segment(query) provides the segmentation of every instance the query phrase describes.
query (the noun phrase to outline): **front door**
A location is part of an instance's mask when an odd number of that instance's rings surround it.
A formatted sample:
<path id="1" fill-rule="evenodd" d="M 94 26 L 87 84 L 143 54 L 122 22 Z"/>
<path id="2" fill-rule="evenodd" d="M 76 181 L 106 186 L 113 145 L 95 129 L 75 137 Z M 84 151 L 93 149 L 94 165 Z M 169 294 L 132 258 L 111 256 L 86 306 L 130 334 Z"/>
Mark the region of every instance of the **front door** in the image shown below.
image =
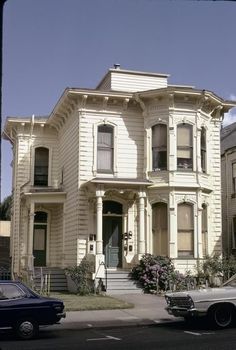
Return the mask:
<path id="1" fill-rule="evenodd" d="M 103 219 L 103 252 L 105 256 L 105 260 L 107 267 L 121 267 L 122 265 L 122 217 L 108 216 L 104 216 Z"/>
<path id="2" fill-rule="evenodd" d="M 33 250 L 34 262 L 34 266 L 46 266 L 46 242 L 47 226 L 45 225 L 39 224 L 35 224 L 34 227 L 34 231 Z"/>

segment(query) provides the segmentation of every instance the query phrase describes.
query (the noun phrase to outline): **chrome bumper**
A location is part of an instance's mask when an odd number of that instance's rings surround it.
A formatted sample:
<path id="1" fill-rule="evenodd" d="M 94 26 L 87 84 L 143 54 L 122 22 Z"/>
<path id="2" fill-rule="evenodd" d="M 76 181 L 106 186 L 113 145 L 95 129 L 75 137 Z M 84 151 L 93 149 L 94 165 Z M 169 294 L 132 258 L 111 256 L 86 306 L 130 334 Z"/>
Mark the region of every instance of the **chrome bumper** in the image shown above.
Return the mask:
<path id="1" fill-rule="evenodd" d="M 168 306 L 165 308 L 167 312 L 171 315 L 178 317 L 196 317 L 203 316 L 207 313 L 200 312 L 195 308 L 190 308 L 190 309 L 178 307 L 177 306 L 173 306 L 173 307 Z"/>

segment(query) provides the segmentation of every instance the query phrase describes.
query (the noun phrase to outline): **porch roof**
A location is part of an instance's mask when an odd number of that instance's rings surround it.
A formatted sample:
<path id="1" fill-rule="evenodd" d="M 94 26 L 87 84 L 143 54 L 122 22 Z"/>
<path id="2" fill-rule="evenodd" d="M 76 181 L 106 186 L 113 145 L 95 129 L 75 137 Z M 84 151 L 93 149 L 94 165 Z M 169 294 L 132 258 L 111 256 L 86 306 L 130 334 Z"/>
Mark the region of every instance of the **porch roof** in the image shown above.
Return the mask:
<path id="1" fill-rule="evenodd" d="M 66 198 L 66 192 L 27 192 L 23 194 L 22 193 L 22 197 L 26 197 L 27 198 L 35 203 L 64 203 L 64 202 Z"/>
<path id="2" fill-rule="evenodd" d="M 153 184 L 153 182 L 149 180 L 144 179 L 140 179 L 134 178 L 135 179 L 129 178 L 100 178 L 96 177 L 89 182 L 93 183 L 102 184 L 106 184 L 125 185 L 132 185 L 145 186 L 149 186 Z"/>

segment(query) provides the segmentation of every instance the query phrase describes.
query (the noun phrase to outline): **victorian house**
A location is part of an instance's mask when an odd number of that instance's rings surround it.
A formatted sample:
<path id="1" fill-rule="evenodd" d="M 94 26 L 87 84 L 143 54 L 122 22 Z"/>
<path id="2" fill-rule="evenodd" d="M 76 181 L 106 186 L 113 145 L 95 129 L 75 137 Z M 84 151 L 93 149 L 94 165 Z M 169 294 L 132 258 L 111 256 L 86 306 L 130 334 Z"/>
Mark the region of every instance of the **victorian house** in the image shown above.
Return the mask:
<path id="1" fill-rule="evenodd" d="M 116 64 L 103 78 L 95 89 L 66 88 L 48 117 L 7 117 L 3 136 L 13 145 L 13 199 L 11 237 L 12 268 L 15 276 L 25 274 L 38 266 L 63 268 L 80 264 L 84 256 L 94 261 L 94 278 L 104 278 L 104 269 L 130 269 L 146 253 L 169 256 L 179 271 L 194 270 L 196 263 L 206 255 L 222 251 L 220 133 L 222 117 L 236 103 L 224 100 L 212 92 L 183 85 L 168 85 L 168 75 L 164 74 L 124 70 Z"/>
<path id="2" fill-rule="evenodd" d="M 221 134 L 221 151 L 222 185 L 222 231 L 223 251 L 224 255 L 228 256 L 232 255 L 236 256 L 236 122 L 222 129 Z"/>

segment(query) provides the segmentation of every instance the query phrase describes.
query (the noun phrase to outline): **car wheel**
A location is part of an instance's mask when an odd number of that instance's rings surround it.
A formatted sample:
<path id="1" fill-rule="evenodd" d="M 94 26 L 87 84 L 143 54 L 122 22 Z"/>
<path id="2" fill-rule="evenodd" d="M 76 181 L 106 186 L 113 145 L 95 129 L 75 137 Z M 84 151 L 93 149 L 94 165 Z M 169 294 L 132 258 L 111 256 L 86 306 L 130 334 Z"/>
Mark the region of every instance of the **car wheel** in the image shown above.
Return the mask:
<path id="1" fill-rule="evenodd" d="M 21 339 L 27 340 L 30 339 L 34 338 L 38 333 L 39 329 L 37 322 L 32 319 L 28 318 L 26 318 L 24 319 L 18 320 L 14 328 L 17 336 Z"/>
<path id="2" fill-rule="evenodd" d="M 233 309 L 230 305 L 220 304 L 218 305 L 216 305 L 210 312 L 210 318 L 211 322 L 215 327 L 220 328 L 225 328 L 229 327 L 232 323 L 234 314 L 234 310 Z"/>

